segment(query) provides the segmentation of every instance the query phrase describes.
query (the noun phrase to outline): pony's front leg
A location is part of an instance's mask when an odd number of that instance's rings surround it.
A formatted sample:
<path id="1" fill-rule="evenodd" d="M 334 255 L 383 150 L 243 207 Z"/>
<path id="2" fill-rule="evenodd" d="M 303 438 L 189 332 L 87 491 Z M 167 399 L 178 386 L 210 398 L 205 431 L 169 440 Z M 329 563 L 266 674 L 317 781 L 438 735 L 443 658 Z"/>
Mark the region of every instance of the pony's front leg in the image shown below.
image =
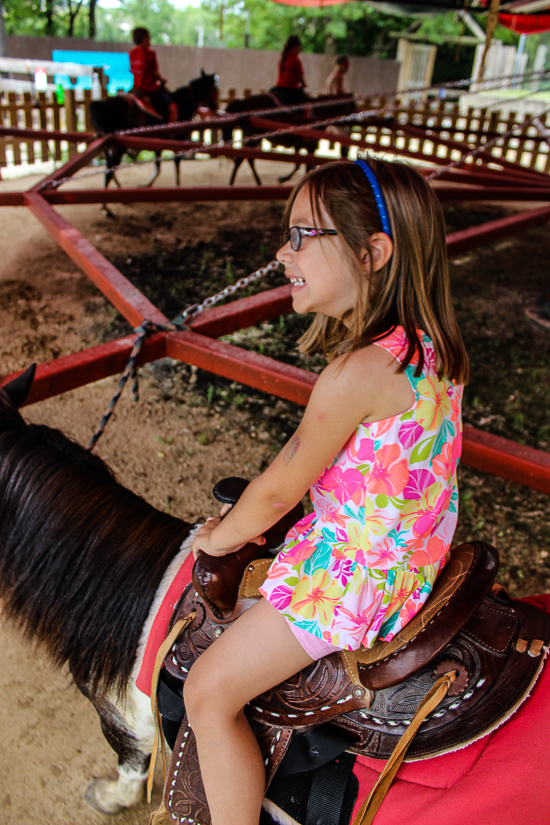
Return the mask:
<path id="1" fill-rule="evenodd" d="M 154 160 L 155 168 L 153 174 L 149 181 L 143 185 L 146 188 L 152 186 L 154 182 L 158 177 L 160 173 L 161 163 L 161 153 L 157 150 L 155 153 L 155 162 Z"/>
<path id="2" fill-rule="evenodd" d="M 104 814 L 115 814 L 126 808 L 132 807 L 143 800 L 154 736 L 154 729 L 149 698 L 139 691 L 132 682 L 129 686 L 125 699 L 117 703 L 109 698 L 93 702 L 99 715 L 102 731 L 107 741 L 118 756 L 118 775 L 116 779 L 106 777 L 95 779 L 89 784 L 85 793 L 85 801 L 92 810 Z"/>

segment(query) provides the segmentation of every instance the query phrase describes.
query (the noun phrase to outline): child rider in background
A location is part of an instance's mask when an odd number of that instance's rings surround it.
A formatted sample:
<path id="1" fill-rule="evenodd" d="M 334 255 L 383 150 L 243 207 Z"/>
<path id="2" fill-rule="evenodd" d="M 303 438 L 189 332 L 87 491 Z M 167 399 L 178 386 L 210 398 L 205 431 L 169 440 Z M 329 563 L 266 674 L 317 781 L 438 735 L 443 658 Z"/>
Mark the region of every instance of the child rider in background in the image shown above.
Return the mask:
<path id="1" fill-rule="evenodd" d="M 156 52 L 150 46 L 150 34 L 147 28 L 139 27 L 133 30 L 132 36 L 135 46 L 129 53 L 131 71 L 134 77 L 134 84 L 132 93 L 141 100 L 149 101 L 151 105 L 165 121 L 177 121 L 177 106 L 172 100 L 165 88 L 166 80 L 160 73 Z"/>

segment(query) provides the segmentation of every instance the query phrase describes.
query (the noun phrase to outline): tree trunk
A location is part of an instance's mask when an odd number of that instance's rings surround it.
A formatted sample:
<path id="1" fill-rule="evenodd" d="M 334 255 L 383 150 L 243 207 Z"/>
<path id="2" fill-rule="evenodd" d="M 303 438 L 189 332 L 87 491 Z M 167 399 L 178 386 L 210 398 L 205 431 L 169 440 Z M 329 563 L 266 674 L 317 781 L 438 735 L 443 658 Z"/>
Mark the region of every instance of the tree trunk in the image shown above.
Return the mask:
<path id="1" fill-rule="evenodd" d="M 74 11 L 71 0 L 69 0 L 68 6 L 69 14 L 69 24 L 67 32 L 67 37 L 74 37 L 74 26 L 76 18 L 79 12 L 82 5 L 83 0 L 79 0 Z"/>
<path id="2" fill-rule="evenodd" d="M 96 33 L 96 27 L 95 12 L 97 0 L 89 0 L 89 39 L 95 39 Z"/>
<path id="3" fill-rule="evenodd" d="M 46 18 L 45 35 L 55 35 L 54 26 L 54 19 L 53 0 L 46 0 L 46 4 L 45 13 Z"/>
<path id="4" fill-rule="evenodd" d="M 0 0 L 0 56 L 7 56 L 7 45 L 5 29 L 3 13 L 3 7 L 2 0 Z"/>

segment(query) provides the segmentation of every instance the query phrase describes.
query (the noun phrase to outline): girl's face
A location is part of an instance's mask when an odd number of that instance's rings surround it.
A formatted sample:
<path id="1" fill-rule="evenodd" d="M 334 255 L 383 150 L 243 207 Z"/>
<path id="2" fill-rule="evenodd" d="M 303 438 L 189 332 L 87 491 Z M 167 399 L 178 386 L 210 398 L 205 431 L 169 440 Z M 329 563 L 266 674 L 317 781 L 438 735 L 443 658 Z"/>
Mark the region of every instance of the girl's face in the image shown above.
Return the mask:
<path id="1" fill-rule="evenodd" d="M 300 248 L 297 252 L 293 250 L 288 242 L 279 250 L 276 257 L 285 267 L 285 273 L 292 284 L 292 298 L 294 310 L 300 314 L 314 312 L 340 319 L 354 306 L 357 296 L 357 285 L 346 261 L 347 255 L 340 236 L 302 237 Z M 289 225 L 307 228 L 315 228 L 315 223 L 307 186 L 300 190 L 292 207 Z M 320 203 L 319 215 L 322 229 L 334 229 L 334 224 L 323 205 Z"/>

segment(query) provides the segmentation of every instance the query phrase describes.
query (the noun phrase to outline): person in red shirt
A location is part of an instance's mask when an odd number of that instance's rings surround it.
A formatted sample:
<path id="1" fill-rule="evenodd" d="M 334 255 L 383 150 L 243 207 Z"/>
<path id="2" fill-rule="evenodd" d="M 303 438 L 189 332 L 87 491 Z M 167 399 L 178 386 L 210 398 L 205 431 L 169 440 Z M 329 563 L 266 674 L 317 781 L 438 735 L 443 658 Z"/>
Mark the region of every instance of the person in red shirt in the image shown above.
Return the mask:
<path id="1" fill-rule="evenodd" d="M 305 89 L 306 85 L 302 63 L 299 57 L 301 50 L 301 40 L 296 36 L 292 34 L 285 43 L 278 66 L 278 77 L 276 85 L 271 90 L 277 97 L 285 103 L 293 104 L 302 102 L 308 99 Z"/>
<path id="2" fill-rule="evenodd" d="M 164 120 L 168 120 L 171 113 L 170 109 L 175 106 L 165 88 L 166 80 L 160 73 L 156 53 L 150 46 L 150 33 L 146 28 L 138 27 L 133 30 L 132 35 L 135 46 L 130 52 L 130 68 L 134 78 L 133 94 L 141 100 L 149 101 L 152 106 Z"/>

